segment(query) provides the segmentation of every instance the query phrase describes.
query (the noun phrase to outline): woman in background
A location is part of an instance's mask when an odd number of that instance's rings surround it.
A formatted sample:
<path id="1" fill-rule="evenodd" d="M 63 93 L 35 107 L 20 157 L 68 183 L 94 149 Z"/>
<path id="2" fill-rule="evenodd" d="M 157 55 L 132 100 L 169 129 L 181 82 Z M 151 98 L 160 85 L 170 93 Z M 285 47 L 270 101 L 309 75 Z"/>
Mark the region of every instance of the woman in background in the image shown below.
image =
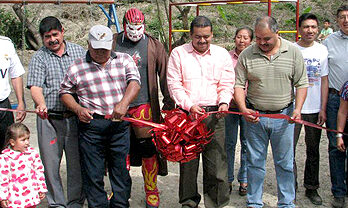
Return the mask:
<path id="1" fill-rule="evenodd" d="M 246 150 L 246 122 L 243 116 L 239 115 L 231 114 L 227 114 L 225 121 L 225 130 L 226 146 L 228 165 L 228 180 L 230 184 L 230 194 L 232 190 L 232 183 L 234 179 L 234 172 L 235 150 L 237 142 L 238 132 L 238 124 L 240 127 L 240 137 L 241 151 L 240 168 L 238 174 L 238 182 L 240 183 L 239 190 L 239 195 L 244 196 L 247 194 L 247 187 Z M 234 39 L 235 43 L 235 49 L 229 52 L 233 61 L 234 68 L 236 66 L 239 54 L 246 48 L 251 44 L 253 37 L 253 30 L 248 27 L 241 27 L 236 30 Z M 230 111 L 239 111 L 233 98 L 230 104 Z"/>

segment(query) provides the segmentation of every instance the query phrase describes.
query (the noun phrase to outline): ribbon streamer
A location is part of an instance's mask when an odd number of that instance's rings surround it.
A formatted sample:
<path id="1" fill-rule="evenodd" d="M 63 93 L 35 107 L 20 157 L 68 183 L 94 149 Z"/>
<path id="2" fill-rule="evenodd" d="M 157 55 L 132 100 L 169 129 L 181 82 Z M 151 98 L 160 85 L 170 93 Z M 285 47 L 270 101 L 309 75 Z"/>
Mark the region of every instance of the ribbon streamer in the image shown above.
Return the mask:
<path id="1" fill-rule="evenodd" d="M 212 111 L 207 114 L 222 113 L 230 114 L 247 115 L 251 115 L 257 117 L 265 117 L 275 119 L 284 119 L 290 122 L 292 122 L 305 125 L 305 126 L 309 126 L 314 128 L 321 129 L 332 132 L 337 133 L 341 133 L 345 135 L 348 135 L 348 133 L 342 132 L 332 129 L 327 128 L 310 122 L 299 119 L 294 119 L 287 115 L 283 114 L 268 114 L 250 113 L 246 113 L 230 111 Z"/>
<path id="2" fill-rule="evenodd" d="M 284 119 L 288 121 L 301 124 L 315 128 L 322 129 L 332 132 L 348 135 L 348 133 L 326 128 L 313 123 L 298 119 L 292 119 L 290 116 L 282 114 L 270 114 L 248 113 L 229 111 L 212 111 L 199 116 L 196 120 L 190 115 L 188 115 L 180 109 L 175 109 L 168 111 L 162 111 L 164 115 L 164 122 L 160 124 L 152 122 L 134 119 L 136 118 L 123 117 L 122 120 L 130 122 L 143 124 L 154 128 L 151 130 L 153 137 L 153 142 L 158 150 L 167 160 L 175 162 L 180 162 L 182 163 L 187 162 L 198 157 L 200 153 L 204 150 L 204 146 L 210 142 L 213 132 L 210 132 L 206 126 L 202 121 L 210 115 L 218 113 L 245 115 L 251 115 L 257 117 L 265 117 L 275 119 Z M 35 111 L 0 108 L 0 111 L 2 111 L 36 113 Z M 106 115 L 104 119 L 112 119 L 110 115 Z M 45 116 L 50 116 L 46 112 Z"/>

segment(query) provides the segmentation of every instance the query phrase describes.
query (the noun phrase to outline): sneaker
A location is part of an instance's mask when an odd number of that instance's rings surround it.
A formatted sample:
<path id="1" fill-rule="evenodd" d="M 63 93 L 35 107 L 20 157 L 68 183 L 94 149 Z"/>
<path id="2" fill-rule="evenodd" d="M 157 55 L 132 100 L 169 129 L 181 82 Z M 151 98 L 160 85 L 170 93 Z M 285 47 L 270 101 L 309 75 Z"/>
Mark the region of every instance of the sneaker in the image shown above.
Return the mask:
<path id="1" fill-rule="evenodd" d="M 344 197 L 334 197 L 334 199 L 332 203 L 332 206 L 335 208 L 342 208 L 344 207 L 345 199 Z"/>
<path id="2" fill-rule="evenodd" d="M 322 205 L 322 199 L 319 195 L 316 189 L 306 189 L 305 193 L 306 197 L 308 197 L 311 202 L 315 205 Z"/>

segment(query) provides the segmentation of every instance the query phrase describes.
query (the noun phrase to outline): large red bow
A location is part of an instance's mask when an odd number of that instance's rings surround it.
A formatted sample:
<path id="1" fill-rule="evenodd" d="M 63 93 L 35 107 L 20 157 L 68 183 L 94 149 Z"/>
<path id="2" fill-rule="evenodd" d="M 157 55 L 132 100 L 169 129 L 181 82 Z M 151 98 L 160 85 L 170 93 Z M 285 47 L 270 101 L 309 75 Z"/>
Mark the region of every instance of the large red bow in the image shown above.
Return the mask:
<path id="1" fill-rule="evenodd" d="M 211 137 L 213 133 L 210 132 L 206 126 L 202 121 L 209 115 L 205 114 L 195 120 L 180 109 L 176 109 L 169 111 L 163 111 L 164 115 L 164 124 L 166 128 L 153 128 L 153 141 L 157 149 L 167 160 L 175 162 L 187 162 L 198 157 L 203 150 L 205 145 L 211 141 Z"/>

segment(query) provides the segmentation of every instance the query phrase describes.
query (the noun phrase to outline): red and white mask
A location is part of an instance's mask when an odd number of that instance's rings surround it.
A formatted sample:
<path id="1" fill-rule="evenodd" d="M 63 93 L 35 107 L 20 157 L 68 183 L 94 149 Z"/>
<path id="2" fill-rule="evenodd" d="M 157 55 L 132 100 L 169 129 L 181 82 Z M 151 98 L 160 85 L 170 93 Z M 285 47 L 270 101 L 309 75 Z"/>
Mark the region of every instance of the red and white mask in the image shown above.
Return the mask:
<path id="1" fill-rule="evenodd" d="M 144 21 L 145 23 L 145 18 L 142 12 L 136 8 L 131 8 L 126 12 L 123 20 L 123 24 L 126 37 L 132 41 L 135 42 L 139 41 L 143 36 L 145 31 L 145 26 Z"/>
<path id="2" fill-rule="evenodd" d="M 125 33 L 128 39 L 129 39 L 134 42 L 136 42 L 140 40 L 143 36 L 145 31 L 145 26 L 144 24 L 136 25 L 127 23 L 125 27 Z"/>

